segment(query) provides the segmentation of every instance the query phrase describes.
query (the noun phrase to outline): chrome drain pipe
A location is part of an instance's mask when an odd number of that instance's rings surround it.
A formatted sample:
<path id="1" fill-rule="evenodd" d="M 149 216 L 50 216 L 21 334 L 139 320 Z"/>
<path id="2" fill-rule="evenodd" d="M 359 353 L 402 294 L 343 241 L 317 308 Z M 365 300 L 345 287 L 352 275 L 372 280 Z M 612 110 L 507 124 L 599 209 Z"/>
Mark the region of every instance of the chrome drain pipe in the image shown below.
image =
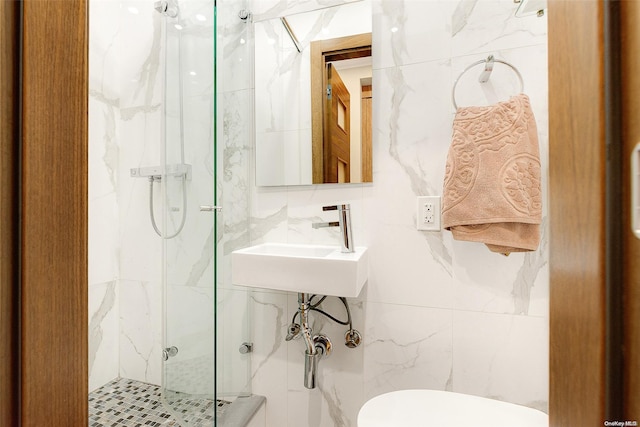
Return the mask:
<path id="1" fill-rule="evenodd" d="M 305 350 L 304 383 L 305 388 L 310 389 L 314 389 L 316 386 L 316 375 L 319 358 L 322 356 L 320 353 L 310 354 Z"/>
<path id="2" fill-rule="evenodd" d="M 301 330 L 306 346 L 306 353 L 312 355 L 316 355 L 316 350 L 314 344 L 313 345 L 312 331 L 308 324 L 309 300 L 307 294 L 303 293 L 298 293 L 298 300 L 300 315 Z"/>
<path id="3" fill-rule="evenodd" d="M 330 343 L 327 336 L 320 334 L 312 337 L 312 331 L 308 323 L 308 316 L 310 305 L 308 294 L 302 293 L 298 293 L 298 298 L 300 317 L 301 331 L 306 347 L 305 354 L 304 377 L 304 386 L 308 389 L 314 389 L 316 386 L 316 377 L 318 362 L 323 355 L 327 354 L 330 349 Z"/>
<path id="4" fill-rule="evenodd" d="M 304 386 L 309 389 L 313 389 L 317 386 L 315 380 L 319 356 L 314 344 L 312 336 L 312 331 L 308 324 L 309 299 L 306 293 L 298 293 L 298 299 L 300 316 L 301 330 L 306 347 L 305 356 L 304 379 Z"/>

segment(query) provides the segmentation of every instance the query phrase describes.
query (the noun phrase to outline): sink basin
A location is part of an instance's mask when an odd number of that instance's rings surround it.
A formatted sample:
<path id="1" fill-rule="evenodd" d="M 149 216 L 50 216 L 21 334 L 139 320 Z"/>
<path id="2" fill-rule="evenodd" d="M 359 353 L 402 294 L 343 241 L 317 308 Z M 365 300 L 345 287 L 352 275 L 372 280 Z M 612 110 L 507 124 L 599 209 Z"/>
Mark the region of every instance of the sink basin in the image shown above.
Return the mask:
<path id="1" fill-rule="evenodd" d="M 232 252 L 232 284 L 237 285 L 275 290 L 345 297 L 357 297 L 367 279 L 368 261 L 366 247 L 357 247 L 354 253 L 342 253 L 339 246 L 309 245 L 265 243 Z"/>

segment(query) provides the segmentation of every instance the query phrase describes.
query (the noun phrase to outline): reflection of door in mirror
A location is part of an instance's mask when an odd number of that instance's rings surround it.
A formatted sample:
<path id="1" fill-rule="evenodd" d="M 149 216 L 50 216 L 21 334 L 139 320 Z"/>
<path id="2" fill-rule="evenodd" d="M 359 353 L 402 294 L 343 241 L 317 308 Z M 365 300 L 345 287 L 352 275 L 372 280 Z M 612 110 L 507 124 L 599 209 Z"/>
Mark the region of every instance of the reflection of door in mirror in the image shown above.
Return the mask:
<path id="1" fill-rule="evenodd" d="M 311 42 L 311 86 L 313 183 L 366 182 L 371 182 L 371 65 L 371 33 L 355 35 Z"/>
<path id="2" fill-rule="evenodd" d="M 372 166 L 372 79 L 369 77 L 361 80 L 361 182 L 373 182 Z"/>
<path id="3" fill-rule="evenodd" d="M 324 178 L 323 182 L 344 183 L 350 181 L 350 94 L 340 75 L 330 62 L 327 66 L 327 90 L 325 94 L 325 108 L 323 112 L 324 122 L 323 132 L 325 136 L 324 141 Z"/>

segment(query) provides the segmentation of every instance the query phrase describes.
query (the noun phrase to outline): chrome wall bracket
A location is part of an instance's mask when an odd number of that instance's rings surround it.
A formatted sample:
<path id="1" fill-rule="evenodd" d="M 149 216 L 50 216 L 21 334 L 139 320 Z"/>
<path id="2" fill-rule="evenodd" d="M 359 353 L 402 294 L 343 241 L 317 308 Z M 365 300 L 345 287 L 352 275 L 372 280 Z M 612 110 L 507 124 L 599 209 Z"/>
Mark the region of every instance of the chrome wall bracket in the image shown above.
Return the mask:
<path id="1" fill-rule="evenodd" d="M 253 343 L 245 342 L 244 342 L 240 345 L 239 349 L 239 353 L 243 354 L 247 354 L 253 352 Z"/>
<path id="2" fill-rule="evenodd" d="M 163 360 L 166 361 L 171 357 L 173 357 L 177 355 L 178 353 L 178 348 L 174 346 L 173 346 L 163 349 Z"/>

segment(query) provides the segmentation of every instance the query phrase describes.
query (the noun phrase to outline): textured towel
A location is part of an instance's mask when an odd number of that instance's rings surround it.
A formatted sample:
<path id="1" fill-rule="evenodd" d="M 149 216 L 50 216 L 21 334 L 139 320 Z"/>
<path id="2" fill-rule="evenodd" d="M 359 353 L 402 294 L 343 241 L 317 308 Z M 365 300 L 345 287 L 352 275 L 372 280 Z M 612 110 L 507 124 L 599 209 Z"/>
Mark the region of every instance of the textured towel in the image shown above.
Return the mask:
<path id="1" fill-rule="evenodd" d="M 452 142 L 448 154 L 443 193 L 442 222 L 444 228 L 451 231 L 455 239 L 485 243 L 491 251 L 507 254 L 511 252 L 534 251 L 539 245 L 542 209 L 541 176 L 536 124 L 527 95 L 520 94 L 507 101 L 485 107 L 464 107 L 457 110 L 453 124 Z"/>

